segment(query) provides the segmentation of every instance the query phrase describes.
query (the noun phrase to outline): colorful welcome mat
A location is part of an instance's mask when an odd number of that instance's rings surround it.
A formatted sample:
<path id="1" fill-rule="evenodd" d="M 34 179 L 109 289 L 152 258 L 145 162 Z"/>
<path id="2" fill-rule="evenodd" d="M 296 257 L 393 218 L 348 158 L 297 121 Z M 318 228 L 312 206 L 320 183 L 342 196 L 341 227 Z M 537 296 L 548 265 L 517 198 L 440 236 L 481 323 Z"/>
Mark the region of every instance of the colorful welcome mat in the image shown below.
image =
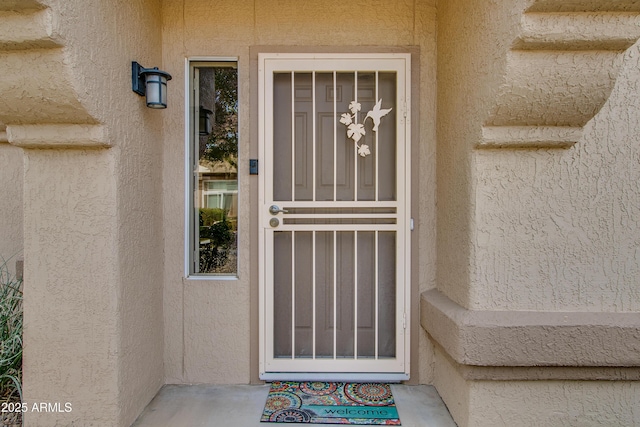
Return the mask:
<path id="1" fill-rule="evenodd" d="M 260 422 L 360 425 L 401 425 L 391 390 L 389 384 L 369 383 L 304 382 L 273 382 L 271 387 Z"/>

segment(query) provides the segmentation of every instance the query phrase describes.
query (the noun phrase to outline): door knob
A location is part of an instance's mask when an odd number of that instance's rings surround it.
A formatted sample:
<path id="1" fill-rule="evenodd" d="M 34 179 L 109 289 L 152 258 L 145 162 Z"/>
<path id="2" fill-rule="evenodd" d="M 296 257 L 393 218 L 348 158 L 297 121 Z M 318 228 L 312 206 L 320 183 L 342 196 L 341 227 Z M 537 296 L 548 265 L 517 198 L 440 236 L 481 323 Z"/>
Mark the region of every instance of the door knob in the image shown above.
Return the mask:
<path id="1" fill-rule="evenodd" d="M 279 213 L 287 213 L 288 211 L 284 209 L 280 209 L 280 207 L 276 205 L 272 205 L 269 207 L 269 211 L 272 215 L 276 215 Z"/>

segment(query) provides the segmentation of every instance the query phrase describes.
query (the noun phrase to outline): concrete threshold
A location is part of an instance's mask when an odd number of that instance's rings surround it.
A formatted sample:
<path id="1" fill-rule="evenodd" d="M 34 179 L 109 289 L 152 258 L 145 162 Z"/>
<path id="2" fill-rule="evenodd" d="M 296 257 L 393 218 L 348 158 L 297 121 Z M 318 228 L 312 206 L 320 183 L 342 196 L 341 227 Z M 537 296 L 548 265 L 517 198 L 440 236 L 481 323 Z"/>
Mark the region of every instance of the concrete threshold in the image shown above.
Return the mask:
<path id="1" fill-rule="evenodd" d="M 261 423 L 260 419 L 269 389 L 269 385 L 165 385 L 153 399 L 131 427 L 254 427 L 310 425 L 311 424 L 288 424 Z M 402 425 L 406 427 L 456 427 L 455 423 L 434 387 L 425 385 L 413 386 L 395 384 L 391 386 Z M 316 426 L 337 426 L 334 424 L 312 424 Z"/>

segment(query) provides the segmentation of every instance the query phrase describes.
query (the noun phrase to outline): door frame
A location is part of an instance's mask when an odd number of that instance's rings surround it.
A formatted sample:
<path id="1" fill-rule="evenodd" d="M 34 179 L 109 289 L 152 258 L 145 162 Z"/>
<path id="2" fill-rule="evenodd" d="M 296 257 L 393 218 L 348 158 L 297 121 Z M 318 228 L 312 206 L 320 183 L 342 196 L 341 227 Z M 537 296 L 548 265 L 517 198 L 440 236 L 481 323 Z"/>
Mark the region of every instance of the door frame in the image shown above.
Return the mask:
<path id="1" fill-rule="evenodd" d="M 415 90 L 416 81 L 415 66 L 408 65 L 405 70 L 406 87 L 405 92 L 406 101 L 404 114 L 406 138 L 405 152 L 404 193 L 406 212 L 403 219 L 405 242 L 403 250 L 411 256 L 405 257 L 403 266 L 405 279 L 404 298 L 405 325 L 404 342 L 404 373 L 400 375 L 396 373 L 387 374 L 383 373 L 374 374 L 367 372 L 340 375 L 340 380 L 374 380 L 393 381 L 408 380 L 412 362 L 417 361 L 417 318 L 417 300 L 416 271 L 411 268 L 411 261 L 416 258 L 418 245 L 411 237 L 414 229 L 413 218 L 417 208 L 411 186 L 416 169 L 410 167 L 415 158 L 410 155 L 416 143 L 412 136 L 413 127 L 411 117 L 417 113 L 414 109 L 417 105 L 412 94 Z M 258 349 L 254 349 L 254 359 L 258 364 L 260 380 L 283 379 L 319 380 L 328 378 L 325 373 L 288 373 L 284 375 L 270 375 L 264 371 L 265 327 L 265 285 L 263 260 L 268 259 L 268 254 L 265 254 L 265 235 L 263 231 L 264 216 L 261 211 L 265 202 L 265 176 L 259 176 L 257 194 L 258 204 L 257 213 L 251 216 L 256 222 L 258 247 L 257 252 L 257 284 L 258 315 L 253 324 L 257 326 Z M 257 82 L 252 83 L 252 89 L 264 90 L 264 72 L 262 58 L 314 58 L 331 60 L 372 59 L 404 57 L 412 64 L 417 53 L 397 50 L 382 50 L 371 53 L 257 53 L 251 56 L 253 61 L 257 57 Z M 258 127 L 254 135 L 258 141 L 257 153 L 262 170 L 266 167 L 264 138 L 265 118 L 258 100 L 259 96 L 252 97 L 255 103 L 253 110 L 258 112 Z"/>

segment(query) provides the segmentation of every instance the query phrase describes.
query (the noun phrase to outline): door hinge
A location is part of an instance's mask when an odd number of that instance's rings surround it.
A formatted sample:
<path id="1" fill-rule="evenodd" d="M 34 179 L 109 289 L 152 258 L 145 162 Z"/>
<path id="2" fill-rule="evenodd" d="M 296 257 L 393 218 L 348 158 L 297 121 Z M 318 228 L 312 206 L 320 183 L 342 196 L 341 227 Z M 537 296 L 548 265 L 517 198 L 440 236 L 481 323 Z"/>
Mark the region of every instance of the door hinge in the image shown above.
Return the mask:
<path id="1" fill-rule="evenodd" d="M 406 312 L 403 312 L 403 329 L 407 330 L 406 329 Z"/>

